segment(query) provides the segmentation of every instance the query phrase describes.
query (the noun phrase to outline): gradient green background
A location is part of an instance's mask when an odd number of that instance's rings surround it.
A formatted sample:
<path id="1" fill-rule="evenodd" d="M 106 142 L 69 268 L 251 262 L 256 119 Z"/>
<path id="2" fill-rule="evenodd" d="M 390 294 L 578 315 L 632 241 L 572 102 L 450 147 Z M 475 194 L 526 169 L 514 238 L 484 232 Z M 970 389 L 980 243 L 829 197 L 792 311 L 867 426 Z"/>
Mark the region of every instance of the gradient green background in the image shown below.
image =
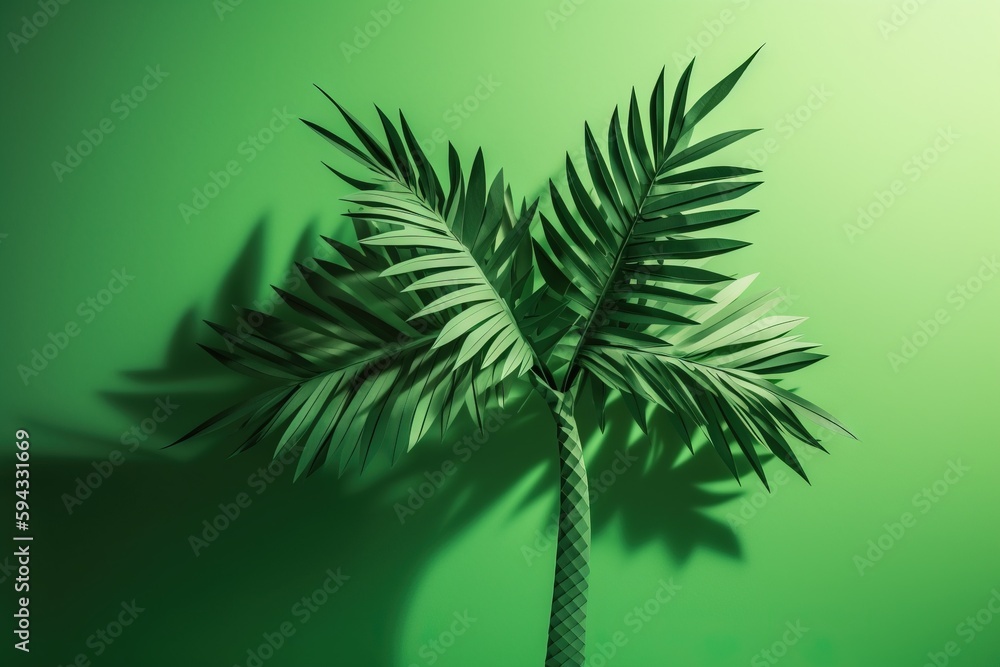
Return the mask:
<path id="1" fill-rule="evenodd" d="M 995 425 L 999 280 L 986 281 L 971 300 L 948 298 L 1000 248 L 994 186 L 1000 5 L 984 0 L 899 3 L 914 13 L 886 36 L 878 25 L 894 13 L 894 2 L 565 2 L 567 20 L 552 23 L 559 2 L 468 3 L 401 0 L 402 11 L 349 63 L 340 46 L 388 3 L 269 3 L 247 0 L 220 17 L 210 0 L 158 4 L 70 2 L 26 44 L 3 53 L 5 171 L 0 249 L 3 427 L 32 431 L 33 653 L 25 657 L 4 641 L 2 664 L 58 665 L 84 652 L 97 665 L 246 665 L 247 651 L 287 620 L 297 631 L 266 665 L 430 665 L 422 645 L 448 629 L 453 613 L 467 611 L 476 621 L 434 665 L 538 665 L 543 656 L 553 548 L 529 565 L 522 551 L 549 522 L 555 503 L 550 426 L 536 403 L 525 423 L 511 421 L 403 526 L 392 509 L 414 483 L 455 455 L 450 446 L 422 446 L 383 486 L 321 475 L 294 486 L 287 474 L 257 496 L 246 479 L 269 458 L 264 449 L 228 461 L 228 448 L 197 445 L 162 452 L 159 446 L 220 404 L 208 383 L 204 399 L 189 400 L 70 516 L 60 498 L 154 408 L 153 398 L 182 395 L 180 386 L 124 371 L 161 366 L 178 324 L 191 307 L 205 317 L 228 271 L 260 221 L 265 221 L 259 280 L 237 271 L 242 292 L 259 297 L 283 276 L 297 239 L 311 221 L 324 234 L 337 229 L 343 190 L 318 162 L 338 159 L 331 148 L 295 122 L 248 163 L 238 145 L 267 125 L 274 108 L 333 124 L 333 110 L 311 84 L 320 84 L 371 123 L 373 101 L 387 109 L 403 108 L 420 137 L 441 128 L 467 159 L 482 144 L 491 170 L 502 166 L 516 191 L 528 196 L 560 169 L 563 153 L 581 146 L 584 120 L 602 126 L 633 85 L 645 96 L 664 63 L 670 86 L 700 38 L 693 88 L 701 92 L 762 43 L 767 45 L 710 126 L 764 128 L 729 152 L 741 163 L 768 145 L 764 184 L 746 202 L 762 211 L 736 231 L 755 245 L 716 264 L 729 272 L 761 271 L 760 286 L 783 289 L 832 358 L 800 374 L 795 385 L 854 429 L 861 443 L 838 438 L 807 465 L 813 486 L 794 479 L 780 486 L 745 525 L 729 525 L 761 485 L 724 481 L 695 487 L 681 475 L 631 468 L 598 502 L 589 629 L 592 664 L 601 665 L 599 646 L 621 630 L 628 639 L 608 665 L 752 665 L 796 620 L 809 629 L 780 661 L 784 665 L 920 665 L 952 640 L 961 650 L 948 664 L 987 667 L 1000 655 L 1000 617 L 966 643 L 956 626 L 983 608 L 997 586 L 999 458 Z M 27 387 L 15 370 L 58 329 L 123 266 L 136 279 Z M 197 558 L 187 539 L 239 493 L 250 491 L 254 503 Z M 81 165 L 59 183 L 50 164 L 107 116 L 116 127 Z M 242 173 L 188 225 L 177 209 L 230 160 L 241 161 Z M 86 640 L 133 597 L 146 611 L 99 657 Z M 304 625 L 290 611 L 337 566 L 352 579 Z M 862 577 L 853 560 L 908 510 L 917 521 Z M 110 105 L 157 64 L 170 75 L 124 120 Z M 942 308 L 948 321 L 909 362 L 894 369 L 887 358 Z M 637 632 L 628 615 L 671 576 L 682 590 Z M 863 234 L 850 236 L 845 228 L 898 178 L 904 192 Z M 952 460 L 971 469 L 925 514 L 913 497 L 940 479 Z M 501 84 L 458 128 L 445 112 L 476 90 L 481 75 Z M 949 127 L 958 137 L 916 181 L 908 163 Z M 816 88 L 831 94 L 799 127 L 790 132 L 781 120 L 807 103 Z M 16 32 L 35 3 L 5 2 L 0 27 Z M 2 488 L 12 489 L 13 448 L 6 447 Z M 722 463 L 707 461 L 707 479 L 723 478 Z M 5 605 L 12 597 L 10 576 L 1 574 Z M 742 492 L 710 508 L 707 500 Z"/>

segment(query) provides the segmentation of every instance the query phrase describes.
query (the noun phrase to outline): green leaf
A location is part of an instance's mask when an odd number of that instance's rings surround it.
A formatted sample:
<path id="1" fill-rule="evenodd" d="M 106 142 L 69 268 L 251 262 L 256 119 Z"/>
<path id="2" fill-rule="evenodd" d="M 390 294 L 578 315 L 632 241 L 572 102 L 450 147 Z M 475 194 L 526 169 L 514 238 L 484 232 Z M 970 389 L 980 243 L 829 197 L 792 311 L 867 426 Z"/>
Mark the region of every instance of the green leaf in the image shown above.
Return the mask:
<path id="1" fill-rule="evenodd" d="M 646 278 L 654 280 L 687 284 L 697 284 L 701 285 L 732 281 L 731 277 L 704 269 L 685 265 L 653 264 L 632 264 L 627 267 L 625 274 L 630 278 Z"/>
<path id="2" fill-rule="evenodd" d="M 697 143 L 678 153 L 673 157 L 665 162 L 659 173 L 671 171 L 679 167 L 701 159 L 710 155 L 749 135 L 756 133 L 760 129 L 746 129 L 744 130 L 730 131 L 722 133 Z M 657 179 L 657 184 L 664 184 L 670 182 L 668 177 Z M 754 170 L 744 170 L 754 174 Z"/>
<path id="3" fill-rule="evenodd" d="M 760 185 L 762 182 L 728 182 L 726 183 L 713 183 L 663 195 L 651 197 L 641 213 L 647 217 L 653 214 L 661 215 L 684 212 L 694 208 L 699 208 L 731 200 L 741 196 Z"/>
<path id="4" fill-rule="evenodd" d="M 726 253 L 751 245 L 746 242 L 727 239 L 705 238 L 672 238 L 664 241 L 646 242 L 637 243 L 631 246 L 626 256 L 631 261 L 654 259 L 659 260 L 686 260 L 702 258 Z"/>
<path id="5" fill-rule="evenodd" d="M 338 463 L 341 473 L 352 462 L 364 468 L 381 446 L 395 453 L 410 449 L 434 424 L 446 428 L 463 412 L 481 421 L 487 403 L 501 401 L 510 375 L 531 369 L 535 356 L 515 315 L 519 301 L 532 293 L 522 265 L 515 282 L 510 275 L 517 258 L 531 257 L 528 229 L 536 207 L 523 205 L 520 219 L 514 217 L 510 193 L 500 172 L 486 191 L 484 155 L 478 152 L 468 186 L 454 147 L 449 147 L 449 193 L 446 199 L 437 176 L 401 114 L 399 128 L 376 106 L 385 144 L 340 104 L 331 99 L 356 138 L 356 143 L 312 122 L 305 123 L 371 172 L 367 178 L 358 178 L 331 167 L 335 175 L 361 191 L 344 199 L 361 209 L 348 212 L 361 247 L 327 238 L 340 257 L 334 262 L 320 260 L 321 271 L 303 271 L 308 298 L 277 290 L 292 312 L 287 317 L 267 316 L 251 336 L 238 337 L 223 327 L 216 328 L 230 342 L 231 352 L 209 348 L 214 357 L 240 372 L 267 377 L 279 386 L 217 416 L 191 432 L 191 436 L 233 426 L 244 436 L 241 451 L 274 437 L 279 453 L 303 444 L 296 474 L 311 473 L 326 461 Z"/>
<path id="6" fill-rule="evenodd" d="M 760 170 L 749 168 L 722 166 L 713 166 L 693 169 L 689 171 L 676 173 L 662 177 L 656 181 L 658 185 L 670 185 L 693 184 L 746 176 L 760 173 Z"/>
<path id="7" fill-rule="evenodd" d="M 754 58 L 762 47 L 759 47 L 751 56 L 732 72 L 714 86 L 699 99 L 684 116 L 682 133 L 688 132 L 727 97 Z"/>
<path id="8" fill-rule="evenodd" d="M 636 229 L 636 234 L 647 239 L 668 236 L 672 233 L 689 233 L 734 223 L 758 212 L 757 210 L 731 209 L 702 211 L 691 213 L 667 215 L 649 220 L 640 221 Z"/>

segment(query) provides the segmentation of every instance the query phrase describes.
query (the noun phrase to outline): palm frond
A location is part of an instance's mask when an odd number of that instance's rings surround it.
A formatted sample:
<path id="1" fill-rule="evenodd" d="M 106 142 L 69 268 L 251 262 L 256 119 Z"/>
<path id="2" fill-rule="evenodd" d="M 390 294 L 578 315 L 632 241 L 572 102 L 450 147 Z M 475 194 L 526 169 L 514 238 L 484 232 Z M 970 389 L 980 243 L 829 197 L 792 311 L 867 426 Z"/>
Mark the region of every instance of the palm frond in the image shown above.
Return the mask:
<path id="1" fill-rule="evenodd" d="M 235 424 L 245 436 L 240 451 L 275 436 L 279 452 L 298 447 L 301 452 L 297 473 L 311 472 L 330 457 L 339 457 L 341 473 L 352 459 L 364 467 L 381 446 L 396 454 L 413 446 L 437 423 L 444 430 L 464 410 L 480 423 L 488 403 L 502 403 L 510 382 L 534 367 L 536 357 L 514 314 L 533 293 L 533 259 L 527 232 L 536 207 L 524 202 L 517 208 L 500 172 L 488 186 L 483 153 L 477 154 L 467 180 L 456 151 L 450 146 L 448 195 L 402 114 L 398 129 L 379 108 L 387 146 L 331 97 L 355 137 L 354 143 L 311 121 L 303 122 L 368 169 L 361 178 L 327 167 L 358 192 L 344 198 L 355 207 L 351 212 L 359 247 L 329 238 L 341 262 L 320 262 L 323 272 L 302 272 L 311 291 L 309 299 L 278 290 L 295 317 L 281 318 L 246 312 L 243 320 L 261 322 L 249 336 L 214 325 L 229 349 L 207 348 L 212 355 L 237 371 L 268 378 L 280 385 L 209 420 L 180 440 Z"/>
<path id="2" fill-rule="evenodd" d="M 566 161 L 567 194 L 550 182 L 551 210 L 540 215 L 546 244 L 535 243 L 536 255 L 549 286 L 562 296 L 567 312 L 555 326 L 561 329 L 553 365 L 565 365 L 564 387 L 570 386 L 579 370 L 576 360 L 589 345 L 638 350 L 669 344 L 649 336 L 646 329 L 666 323 L 691 325 L 697 322 L 680 312 L 686 305 L 711 303 L 711 299 L 691 291 L 687 286 L 724 282 L 730 278 L 687 265 L 687 261 L 715 256 L 749 245 L 739 240 L 694 236 L 690 234 L 730 224 L 754 214 L 755 210 L 708 208 L 737 198 L 760 184 L 739 180 L 757 170 L 726 166 L 690 166 L 755 131 L 745 130 L 723 133 L 688 146 L 695 127 L 729 93 L 754 56 L 750 58 L 685 111 L 694 60 L 682 74 L 668 115 L 665 111 L 663 71 L 651 95 L 648 118 L 650 142 L 633 88 L 625 128 L 616 107 L 607 134 L 607 150 L 602 150 L 588 124 L 585 129 L 587 181 L 568 155 Z"/>
<path id="3" fill-rule="evenodd" d="M 693 60 L 681 76 L 667 114 L 664 96 L 664 72 L 660 74 L 649 104 L 647 133 L 634 89 L 624 126 L 617 108 L 612 117 L 604 151 L 588 125 L 585 129 L 587 181 L 568 156 L 566 163 L 566 194 L 550 182 L 551 209 L 541 213 L 544 243 L 534 243 L 540 268 L 564 309 L 550 325 L 550 364 L 561 372 L 563 389 L 583 378 L 600 419 L 611 391 L 618 391 L 638 424 L 646 429 L 644 405 L 650 400 L 666 409 L 689 444 L 698 428 L 706 434 L 733 474 L 738 477 L 732 450 L 740 450 L 766 485 L 756 446 L 764 447 L 805 477 L 785 436 L 820 446 L 795 414 L 801 412 L 835 430 L 847 433 L 833 418 L 809 402 L 777 386 L 770 376 L 808 366 L 823 357 L 811 351 L 816 346 L 787 335 L 802 319 L 773 315 L 774 302 L 768 298 L 746 302 L 740 299 L 751 278 L 733 282 L 733 278 L 690 264 L 747 246 L 746 242 L 700 234 L 749 218 L 757 210 L 719 207 L 753 190 L 760 182 L 743 180 L 758 170 L 722 165 L 705 165 L 701 162 L 756 130 L 727 131 L 691 144 L 694 131 L 709 112 L 727 97 L 756 53 L 687 108 Z"/>
<path id="4" fill-rule="evenodd" d="M 756 276 L 748 276 L 732 283 L 713 295 L 716 303 L 700 312 L 701 322 L 698 326 L 665 325 L 651 330 L 650 335 L 672 343 L 668 348 L 642 350 L 618 346 L 587 346 L 580 357 L 580 364 L 590 375 L 591 384 L 604 385 L 622 394 L 641 427 L 647 428 L 641 406 L 650 401 L 664 408 L 674 428 L 690 446 L 699 431 L 714 447 L 732 473 L 739 479 L 733 452 L 741 452 L 766 486 L 767 482 L 756 448 L 761 446 L 808 480 L 788 441 L 797 440 L 823 450 L 822 445 L 803 424 L 799 414 L 831 431 L 854 437 L 835 418 L 811 402 L 777 385 L 778 375 L 808 366 L 825 357 L 813 351 L 818 345 L 802 341 L 800 336 L 789 334 L 805 319 L 773 313 L 781 307 L 783 299 L 773 293 L 755 298 L 746 298 L 746 290 Z"/>

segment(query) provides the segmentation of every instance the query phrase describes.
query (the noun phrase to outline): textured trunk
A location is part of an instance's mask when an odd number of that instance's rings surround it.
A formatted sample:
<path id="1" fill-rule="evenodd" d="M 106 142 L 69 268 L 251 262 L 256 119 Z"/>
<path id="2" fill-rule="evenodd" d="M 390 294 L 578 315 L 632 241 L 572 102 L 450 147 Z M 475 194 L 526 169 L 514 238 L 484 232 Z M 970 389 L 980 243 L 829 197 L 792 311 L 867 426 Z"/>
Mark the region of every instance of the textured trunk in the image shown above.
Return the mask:
<path id="1" fill-rule="evenodd" d="M 589 487 L 581 443 L 574 414 L 574 387 L 562 394 L 546 387 L 540 389 L 545 396 L 556 422 L 560 480 L 558 536 L 553 593 L 545 667 L 583 667 L 585 660 L 585 635 L 591 531 Z"/>

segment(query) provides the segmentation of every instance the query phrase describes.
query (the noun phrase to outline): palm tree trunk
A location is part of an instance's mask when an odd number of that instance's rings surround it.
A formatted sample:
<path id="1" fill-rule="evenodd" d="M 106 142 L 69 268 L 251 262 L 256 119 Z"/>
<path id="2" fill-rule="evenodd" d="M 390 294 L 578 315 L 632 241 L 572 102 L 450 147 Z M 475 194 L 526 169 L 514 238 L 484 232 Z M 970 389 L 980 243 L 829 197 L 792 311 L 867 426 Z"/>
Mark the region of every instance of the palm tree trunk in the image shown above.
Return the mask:
<path id="1" fill-rule="evenodd" d="M 585 464 L 574 412 L 575 386 L 564 393 L 555 391 L 546 386 L 542 390 L 556 421 L 560 482 L 558 535 L 553 592 L 545 667 L 583 667 L 585 660 L 585 635 L 591 531 L 589 489 Z"/>

